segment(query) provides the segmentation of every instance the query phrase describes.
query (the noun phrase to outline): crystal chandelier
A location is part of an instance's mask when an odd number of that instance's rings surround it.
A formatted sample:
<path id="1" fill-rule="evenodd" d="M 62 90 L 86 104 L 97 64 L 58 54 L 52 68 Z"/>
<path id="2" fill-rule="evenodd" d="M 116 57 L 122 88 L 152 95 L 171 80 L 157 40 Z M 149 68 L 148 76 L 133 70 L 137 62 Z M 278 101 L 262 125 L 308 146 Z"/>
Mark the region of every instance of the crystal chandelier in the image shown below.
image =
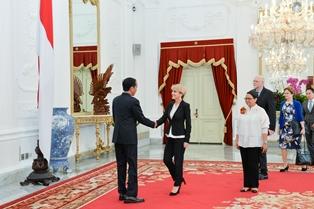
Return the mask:
<path id="1" fill-rule="evenodd" d="M 278 76 L 283 73 L 285 74 L 289 73 L 294 74 L 302 71 L 306 69 L 306 56 L 304 56 L 304 49 L 314 47 L 314 14 L 313 1 L 309 5 L 308 1 L 288 0 L 282 0 L 278 6 L 274 0 L 270 9 L 267 5 L 263 8 L 259 10 L 258 21 L 256 25 L 251 27 L 251 34 L 249 41 L 253 47 L 258 49 L 260 53 L 265 54 L 265 61 L 266 67 L 273 75 Z"/>
<path id="2" fill-rule="evenodd" d="M 261 50 L 266 49 L 270 49 L 282 43 L 292 43 L 301 47 L 314 47 L 314 18 L 313 1 L 308 5 L 308 1 L 304 1 L 282 0 L 280 4 L 276 5 L 275 0 L 270 8 L 266 5 L 264 9 L 260 9 L 259 13 L 258 22 L 255 26 L 252 26 L 252 33 L 250 37 L 250 41 L 253 47 Z"/>
<path id="3" fill-rule="evenodd" d="M 274 48 L 270 50 L 265 55 L 265 59 L 264 57 L 266 69 L 270 72 L 272 77 L 275 78 L 285 77 L 288 75 L 299 75 L 305 69 L 306 69 L 307 60 L 305 55 L 304 54 L 303 50 L 301 50 L 293 45 L 285 44 L 281 44 L 281 46 L 279 47 Z"/>

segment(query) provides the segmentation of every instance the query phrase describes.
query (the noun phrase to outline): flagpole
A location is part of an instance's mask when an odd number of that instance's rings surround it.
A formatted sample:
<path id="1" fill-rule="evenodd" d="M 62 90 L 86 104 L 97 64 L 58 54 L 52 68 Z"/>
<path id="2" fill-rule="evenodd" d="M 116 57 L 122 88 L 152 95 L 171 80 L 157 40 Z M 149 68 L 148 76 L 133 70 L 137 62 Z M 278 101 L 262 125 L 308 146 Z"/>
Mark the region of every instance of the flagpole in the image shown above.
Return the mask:
<path id="1" fill-rule="evenodd" d="M 19 184 L 23 186 L 31 184 L 48 186 L 52 182 L 59 181 L 59 178 L 54 176 L 50 171 L 48 161 L 50 158 L 51 140 L 51 136 L 53 105 L 54 69 L 53 61 L 54 55 L 53 46 L 53 21 L 52 0 L 40 0 L 38 17 L 39 23 L 38 27 L 37 48 L 39 57 L 38 62 L 39 81 L 38 94 L 39 126 L 39 137 L 35 151 L 37 155 L 37 158 L 33 160 L 32 168 L 33 170 L 24 181 Z M 44 157 L 44 153 L 48 159 L 48 160 Z M 41 150 L 42 147 L 43 153 Z"/>

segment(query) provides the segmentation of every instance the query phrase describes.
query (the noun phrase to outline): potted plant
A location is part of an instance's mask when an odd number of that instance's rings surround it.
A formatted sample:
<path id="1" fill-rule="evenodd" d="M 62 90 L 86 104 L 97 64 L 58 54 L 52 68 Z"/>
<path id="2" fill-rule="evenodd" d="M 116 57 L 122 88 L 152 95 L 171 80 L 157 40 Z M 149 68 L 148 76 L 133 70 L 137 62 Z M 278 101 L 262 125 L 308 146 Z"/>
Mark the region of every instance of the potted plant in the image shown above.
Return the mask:
<path id="1" fill-rule="evenodd" d="M 297 100 L 302 103 L 306 100 L 306 95 L 301 93 L 306 89 L 304 89 L 308 83 L 308 80 L 306 79 L 300 79 L 292 77 L 289 77 L 286 82 L 287 84 L 287 86 L 291 86 L 294 92 L 295 92 L 294 97 L 295 100 Z M 282 90 L 278 90 L 278 88 L 275 93 L 274 91 L 275 104 L 277 112 L 278 111 L 280 111 L 280 103 L 285 100 L 284 95 L 283 88 Z"/>

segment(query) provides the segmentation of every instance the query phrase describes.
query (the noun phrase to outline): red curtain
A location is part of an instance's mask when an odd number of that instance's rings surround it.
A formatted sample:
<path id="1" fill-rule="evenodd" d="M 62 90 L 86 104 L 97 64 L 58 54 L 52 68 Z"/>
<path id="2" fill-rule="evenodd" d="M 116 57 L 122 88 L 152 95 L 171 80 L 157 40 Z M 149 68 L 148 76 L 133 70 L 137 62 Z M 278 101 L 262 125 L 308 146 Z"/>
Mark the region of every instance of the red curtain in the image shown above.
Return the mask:
<path id="1" fill-rule="evenodd" d="M 93 67 L 97 65 L 97 46 L 77 46 L 73 47 L 73 63 L 74 67 L 84 67 L 82 66 L 89 67 Z"/>
<path id="2" fill-rule="evenodd" d="M 183 42 L 171 42 L 161 43 L 161 49 L 159 73 L 159 81 L 158 79 L 159 91 L 162 98 L 164 109 L 171 99 L 171 86 L 174 84 L 180 83 L 181 79 L 183 66 L 190 62 L 201 64 L 207 62 L 212 63 L 213 74 L 221 108 L 226 120 L 225 127 L 224 143 L 228 145 L 232 145 L 232 115 L 231 108 L 237 92 L 236 88 L 237 82 L 236 67 L 234 53 L 233 39 L 220 39 L 218 40 L 185 41 Z"/>

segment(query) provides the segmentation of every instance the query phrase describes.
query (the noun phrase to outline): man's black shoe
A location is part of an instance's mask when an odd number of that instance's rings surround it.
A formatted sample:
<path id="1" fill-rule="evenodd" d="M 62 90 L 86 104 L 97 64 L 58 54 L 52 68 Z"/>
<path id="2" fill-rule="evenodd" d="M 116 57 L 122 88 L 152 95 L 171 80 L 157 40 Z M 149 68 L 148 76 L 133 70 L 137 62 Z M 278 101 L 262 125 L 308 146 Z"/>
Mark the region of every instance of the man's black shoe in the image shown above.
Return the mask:
<path id="1" fill-rule="evenodd" d="M 121 201 L 125 200 L 127 196 L 124 194 L 120 194 L 119 197 L 120 202 Z"/>
<path id="2" fill-rule="evenodd" d="M 266 174 L 267 175 L 263 174 L 259 174 L 259 180 L 267 180 L 268 179 L 268 175 Z"/>
<path id="3" fill-rule="evenodd" d="M 143 200 L 145 199 L 141 198 L 134 197 L 128 196 L 127 195 L 124 201 L 124 203 L 140 203 L 145 201 Z"/>

